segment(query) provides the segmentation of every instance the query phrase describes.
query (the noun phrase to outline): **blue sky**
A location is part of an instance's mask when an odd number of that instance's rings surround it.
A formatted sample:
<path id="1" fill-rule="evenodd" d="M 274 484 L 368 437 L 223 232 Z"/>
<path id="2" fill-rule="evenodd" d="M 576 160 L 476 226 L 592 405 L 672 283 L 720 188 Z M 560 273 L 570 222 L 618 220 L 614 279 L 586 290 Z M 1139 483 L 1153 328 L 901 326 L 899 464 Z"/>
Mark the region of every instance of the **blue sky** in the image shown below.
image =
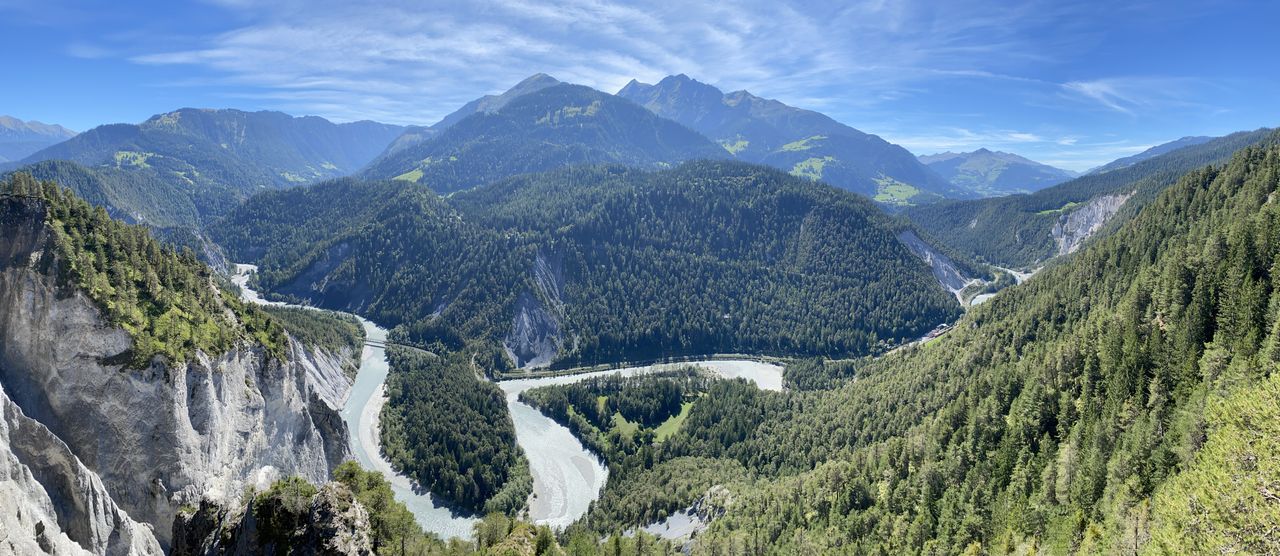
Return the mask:
<path id="1" fill-rule="evenodd" d="M 623 3 L 604 0 L 415 2 L 209 0 L 205 2 L 83 2 L 0 0 L 0 55 L 7 79 L 0 91 L 0 113 L 64 125 L 80 131 L 104 123 L 140 121 L 153 114 L 185 106 L 277 110 L 341 120 L 371 119 L 395 123 L 431 123 L 478 95 L 499 92 L 536 71 L 613 93 L 633 77 L 651 83 L 668 74 L 683 73 L 728 91 L 740 89 L 820 111 L 854 127 L 880 135 L 919 154 L 985 147 L 1013 152 L 1078 171 L 1186 135 L 1218 135 L 1238 130 L 1280 125 L 1280 3 L 1264 1 L 1006 2 L 887 0 L 833 3 L 776 1 Z"/>

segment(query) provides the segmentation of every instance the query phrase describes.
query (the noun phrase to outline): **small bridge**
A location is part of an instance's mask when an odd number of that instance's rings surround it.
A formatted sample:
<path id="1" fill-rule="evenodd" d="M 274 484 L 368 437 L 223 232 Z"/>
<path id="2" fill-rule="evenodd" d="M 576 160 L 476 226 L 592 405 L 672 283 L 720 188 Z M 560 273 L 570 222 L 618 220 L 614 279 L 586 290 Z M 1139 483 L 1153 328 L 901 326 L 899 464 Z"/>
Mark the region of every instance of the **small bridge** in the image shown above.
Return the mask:
<path id="1" fill-rule="evenodd" d="M 363 345 L 378 349 L 385 349 L 389 347 L 393 347 L 406 349 L 414 351 L 433 357 L 438 357 L 435 353 L 426 350 L 415 346 L 392 342 L 388 342 L 384 340 L 378 340 L 370 339 L 366 337 L 363 342 Z"/>

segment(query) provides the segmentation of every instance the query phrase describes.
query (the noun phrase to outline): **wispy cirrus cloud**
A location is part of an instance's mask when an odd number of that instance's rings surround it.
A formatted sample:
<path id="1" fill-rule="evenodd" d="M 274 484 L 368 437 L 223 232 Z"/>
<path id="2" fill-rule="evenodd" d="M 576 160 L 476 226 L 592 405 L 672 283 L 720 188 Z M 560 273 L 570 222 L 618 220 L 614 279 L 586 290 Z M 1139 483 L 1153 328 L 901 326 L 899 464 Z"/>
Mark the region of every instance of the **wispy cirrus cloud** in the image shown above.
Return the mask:
<path id="1" fill-rule="evenodd" d="M 731 6 L 716 2 L 625 4 L 608 0 L 566 0 L 549 4 L 519 0 L 482 0 L 474 3 L 422 5 L 408 2 L 283 2 L 266 5 L 230 0 L 217 0 L 213 3 L 245 14 L 250 24 L 197 39 L 186 48 L 160 48 L 130 57 L 139 64 L 200 66 L 213 72 L 209 82 L 258 89 L 252 93 L 289 108 L 342 119 L 375 118 L 400 122 L 430 122 L 478 94 L 497 92 L 536 70 L 612 92 L 632 78 L 651 81 L 672 73 L 685 73 L 729 89 L 743 88 L 801 105 L 873 106 L 909 95 L 912 85 L 950 78 L 1037 82 L 1004 72 L 1026 60 L 1050 56 L 1027 30 L 1071 14 L 1053 2 L 1034 2 L 1007 10 L 989 10 L 972 1 L 946 3 L 867 1 L 832 7 L 788 2 L 755 2 Z M 332 111 L 343 98 L 356 99 L 351 109 Z"/>
<path id="2" fill-rule="evenodd" d="M 1123 76 L 1081 81 L 1070 81 L 1061 85 L 1067 96 L 1093 103 L 1105 109 L 1133 116 L 1140 111 L 1171 107 L 1204 106 L 1190 100 L 1195 90 L 1211 86 L 1197 79 L 1150 76 Z"/>

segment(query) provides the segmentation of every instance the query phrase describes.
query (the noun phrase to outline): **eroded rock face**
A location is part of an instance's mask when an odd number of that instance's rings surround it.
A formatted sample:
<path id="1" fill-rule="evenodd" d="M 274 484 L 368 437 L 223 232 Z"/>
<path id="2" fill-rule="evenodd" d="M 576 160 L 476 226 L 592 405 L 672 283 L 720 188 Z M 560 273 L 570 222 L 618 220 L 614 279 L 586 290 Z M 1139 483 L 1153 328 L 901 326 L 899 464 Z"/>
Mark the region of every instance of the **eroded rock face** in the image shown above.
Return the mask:
<path id="1" fill-rule="evenodd" d="M 565 346 L 562 324 L 564 317 L 564 304 L 562 300 L 563 270 L 559 260 L 540 253 L 536 258 L 531 278 L 535 291 L 521 293 L 517 301 L 511 331 L 503 342 L 508 355 L 516 366 L 522 368 L 548 367 Z"/>
<path id="2" fill-rule="evenodd" d="M 128 369 L 107 362 L 131 346 L 129 334 L 106 323 L 95 305 L 82 294 L 57 282 L 58 267 L 39 202 L 0 202 L 0 383 L 18 408 L 62 441 L 87 469 L 97 473 L 111 499 L 133 519 L 153 525 L 160 546 L 168 548 L 175 514 L 183 504 L 197 504 L 204 498 L 239 499 L 244 487 L 285 475 L 299 475 L 320 484 L 348 454 L 348 433 L 338 411 L 349 385 L 338 358 L 318 354 L 291 340 L 286 361 L 277 360 L 259 347 L 245 345 L 221 355 L 193 354 L 186 363 L 170 365 L 158 359 L 145 370 Z"/>
<path id="3" fill-rule="evenodd" d="M 968 276 L 956 266 L 953 260 L 936 250 L 917 236 L 914 232 L 907 230 L 898 234 L 897 238 L 917 256 L 924 260 L 930 267 L 932 273 L 940 285 L 957 297 L 958 301 L 963 302 L 961 293 L 968 285 L 982 283 L 981 279 Z"/>
<path id="4" fill-rule="evenodd" d="M 1092 199 L 1060 217 L 1051 232 L 1057 246 L 1057 255 L 1059 256 L 1075 252 L 1084 242 L 1101 228 L 1135 192 L 1120 194 L 1104 195 Z"/>
<path id="5" fill-rule="evenodd" d="M 85 467 L 64 443 L 40 423 L 26 416 L 0 386 L 0 502 L 0 531 L 6 533 L 0 543 L 0 554 L 32 554 L 43 553 L 66 554 L 87 553 L 113 555 L 140 554 L 159 555 L 161 550 L 150 526 L 137 523 L 115 504 L 98 475 Z"/>

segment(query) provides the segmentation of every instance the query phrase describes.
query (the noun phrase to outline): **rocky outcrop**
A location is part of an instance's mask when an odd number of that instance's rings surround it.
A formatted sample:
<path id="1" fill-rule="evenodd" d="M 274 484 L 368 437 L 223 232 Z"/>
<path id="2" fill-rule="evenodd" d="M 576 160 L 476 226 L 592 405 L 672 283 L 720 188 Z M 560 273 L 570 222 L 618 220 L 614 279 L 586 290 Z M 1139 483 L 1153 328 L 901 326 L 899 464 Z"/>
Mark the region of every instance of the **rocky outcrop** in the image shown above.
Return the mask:
<path id="1" fill-rule="evenodd" d="M 983 283 L 981 279 L 968 276 L 947 256 L 939 252 L 920 238 L 913 231 L 907 230 L 898 234 L 897 238 L 917 256 L 924 260 L 929 266 L 935 278 L 945 289 L 953 294 L 963 304 L 962 291 L 970 285 Z"/>
<path id="2" fill-rule="evenodd" d="M 1103 195 L 1090 200 L 1085 203 L 1062 215 L 1050 231 L 1057 246 L 1056 255 L 1060 256 L 1074 252 L 1090 237 L 1095 233 L 1117 212 L 1125 202 L 1133 196 L 1134 192 L 1118 194 Z"/>
<path id="3" fill-rule="evenodd" d="M 172 556 L 274 554 L 373 555 L 370 515 L 344 484 L 328 482 L 302 508 L 291 508 L 280 504 L 244 501 L 229 507 L 210 500 L 203 501 L 198 508 L 181 513 L 174 523 Z"/>
<path id="4" fill-rule="evenodd" d="M 532 368 L 548 366 L 565 346 L 562 324 L 564 317 L 564 304 L 562 300 L 563 273 L 560 261 L 538 253 L 531 278 L 534 292 L 522 292 L 517 301 L 511 331 L 503 342 L 508 355 L 518 368 Z"/>
<path id="5" fill-rule="evenodd" d="M 63 442 L 40 423 L 26 416 L 0 386 L 0 502 L 0 532 L 6 533 L 0 541 L 0 553 L 25 554 L 47 553 L 60 554 L 88 553 L 110 555 L 141 554 L 161 554 L 161 550 L 150 526 L 137 523 L 115 504 L 100 478 L 80 461 Z"/>
<path id="6" fill-rule="evenodd" d="M 340 358 L 319 355 L 292 340 L 283 361 L 248 343 L 221 355 L 191 354 L 186 363 L 170 365 L 159 359 L 143 370 L 123 368 L 111 360 L 132 346 L 129 334 L 106 323 L 94 303 L 78 291 L 58 282 L 58 267 L 41 205 L 0 201 L 0 383 L 18 408 L 62 441 L 84 466 L 98 475 L 111 500 L 136 520 L 151 524 L 161 545 L 167 547 L 174 517 L 183 504 L 195 504 L 204 499 L 239 499 L 245 486 L 269 481 L 280 475 L 299 475 L 320 484 L 348 454 L 348 433 L 339 413 L 341 395 L 349 387 Z"/>

